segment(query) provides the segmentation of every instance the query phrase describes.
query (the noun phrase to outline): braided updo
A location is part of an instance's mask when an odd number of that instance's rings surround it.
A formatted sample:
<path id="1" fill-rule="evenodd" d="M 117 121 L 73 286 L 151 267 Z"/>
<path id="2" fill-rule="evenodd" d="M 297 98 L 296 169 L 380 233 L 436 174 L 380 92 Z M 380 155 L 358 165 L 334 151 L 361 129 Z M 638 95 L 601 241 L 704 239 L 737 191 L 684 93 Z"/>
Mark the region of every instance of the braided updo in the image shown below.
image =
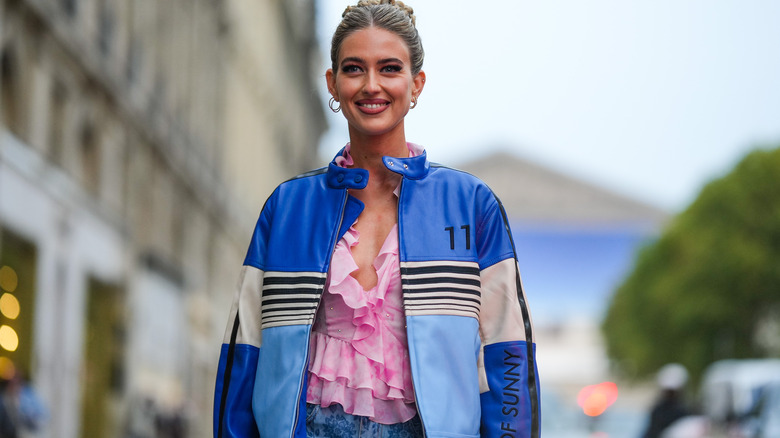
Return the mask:
<path id="1" fill-rule="evenodd" d="M 415 25 L 416 20 L 413 9 L 400 1 L 392 0 L 361 0 L 354 6 L 348 6 L 342 15 L 342 20 L 333 35 L 331 46 L 331 57 L 333 73 L 337 73 L 337 64 L 342 43 L 347 36 L 356 31 L 371 27 L 382 28 L 399 36 L 406 44 L 410 52 L 411 70 L 413 76 L 418 74 L 422 69 L 424 53 L 420 37 Z"/>

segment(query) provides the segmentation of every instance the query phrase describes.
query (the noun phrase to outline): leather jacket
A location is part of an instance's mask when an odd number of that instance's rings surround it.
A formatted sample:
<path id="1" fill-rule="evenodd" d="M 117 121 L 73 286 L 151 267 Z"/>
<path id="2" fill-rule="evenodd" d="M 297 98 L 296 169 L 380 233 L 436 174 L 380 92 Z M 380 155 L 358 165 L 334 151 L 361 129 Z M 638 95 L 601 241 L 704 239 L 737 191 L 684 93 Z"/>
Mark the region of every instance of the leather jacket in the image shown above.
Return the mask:
<path id="1" fill-rule="evenodd" d="M 398 201 L 399 256 L 408 342 L 416 404 L 427 437 L 540 437 L 539 386 L 531 321 L 521 282 L 514 244 L 505 212 L 499 200 L 484 183 L 469 174 L 429 162 L 426 153 L 410 158 L 383 157 L 385 167 L 403 176 Z M 303 174 L 279 185 L 266 202 L 259 217 L 241 273 L 221 351 L 215 391 L 214 437 L 305 437 L 307 369 L 310 335 L 335 245 L 360 214 L 364 205 L 347 190 L 365 188 L 369 175 L 365 169 L 339 167 L 333 161 L 327 167 Z"/>

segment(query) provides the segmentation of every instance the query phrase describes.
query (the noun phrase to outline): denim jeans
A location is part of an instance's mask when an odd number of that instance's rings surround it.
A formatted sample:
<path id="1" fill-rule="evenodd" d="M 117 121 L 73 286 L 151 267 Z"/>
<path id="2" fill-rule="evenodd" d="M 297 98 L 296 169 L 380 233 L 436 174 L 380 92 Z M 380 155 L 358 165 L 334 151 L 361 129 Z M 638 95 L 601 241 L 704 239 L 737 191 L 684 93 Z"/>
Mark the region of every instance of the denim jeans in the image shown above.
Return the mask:
<path id="1" fill-rule="evenodd" d="M 307 414 L 306 425 L 308 438 L 423 438 L 423 430 L 419 415 L 406 422 L 389 425 L 382 424 L 372 421 L 367 417 L 353 415 L 345 413 L 340 405 L 336 404 L 324 408 L 318 405 L 307 404 Z"/>

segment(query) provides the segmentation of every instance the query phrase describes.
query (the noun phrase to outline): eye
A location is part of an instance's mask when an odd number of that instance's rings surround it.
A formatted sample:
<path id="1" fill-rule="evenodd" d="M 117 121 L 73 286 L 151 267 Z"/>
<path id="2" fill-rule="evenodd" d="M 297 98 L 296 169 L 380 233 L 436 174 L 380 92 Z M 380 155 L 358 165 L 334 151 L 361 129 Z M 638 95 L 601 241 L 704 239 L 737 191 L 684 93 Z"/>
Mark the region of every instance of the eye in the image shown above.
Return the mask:
<path id="1" fill-rule="evenodd" d="M 362 71 L 361 67 L 357 65 L 353 64 L 349 64 L 342 66 L 341 72 L 345 73 L 354 73 Z"/>
<path id="2" fill-rule="evenodd" d="M 402 71 L 403 67 L 400 65 L 392 64 L 391 64 L 384 66 L 381 70 L 382 72 L 395 73 Z"/>

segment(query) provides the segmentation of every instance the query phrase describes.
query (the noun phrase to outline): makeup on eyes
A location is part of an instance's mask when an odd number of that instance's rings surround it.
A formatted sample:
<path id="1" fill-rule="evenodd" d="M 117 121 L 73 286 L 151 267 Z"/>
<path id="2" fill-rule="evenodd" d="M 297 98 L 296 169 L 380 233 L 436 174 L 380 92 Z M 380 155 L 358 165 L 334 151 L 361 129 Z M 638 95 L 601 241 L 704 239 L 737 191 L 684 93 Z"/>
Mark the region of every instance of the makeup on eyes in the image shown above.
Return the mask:
<path id="1" fill-rule="evenodd" d="M 368 63 L 361 58 L 355 57 L 349 57 L 342 60 L 340 72 L 347 73 L 354 72 L 358 70 L 363 70 Z M 394 58 L 389 58 L 385 59 L 381 59 L 375 63 L 380 66 L 380 71 L 401 72 L 404 68 L 404 63 L 400 59 Z"/>

